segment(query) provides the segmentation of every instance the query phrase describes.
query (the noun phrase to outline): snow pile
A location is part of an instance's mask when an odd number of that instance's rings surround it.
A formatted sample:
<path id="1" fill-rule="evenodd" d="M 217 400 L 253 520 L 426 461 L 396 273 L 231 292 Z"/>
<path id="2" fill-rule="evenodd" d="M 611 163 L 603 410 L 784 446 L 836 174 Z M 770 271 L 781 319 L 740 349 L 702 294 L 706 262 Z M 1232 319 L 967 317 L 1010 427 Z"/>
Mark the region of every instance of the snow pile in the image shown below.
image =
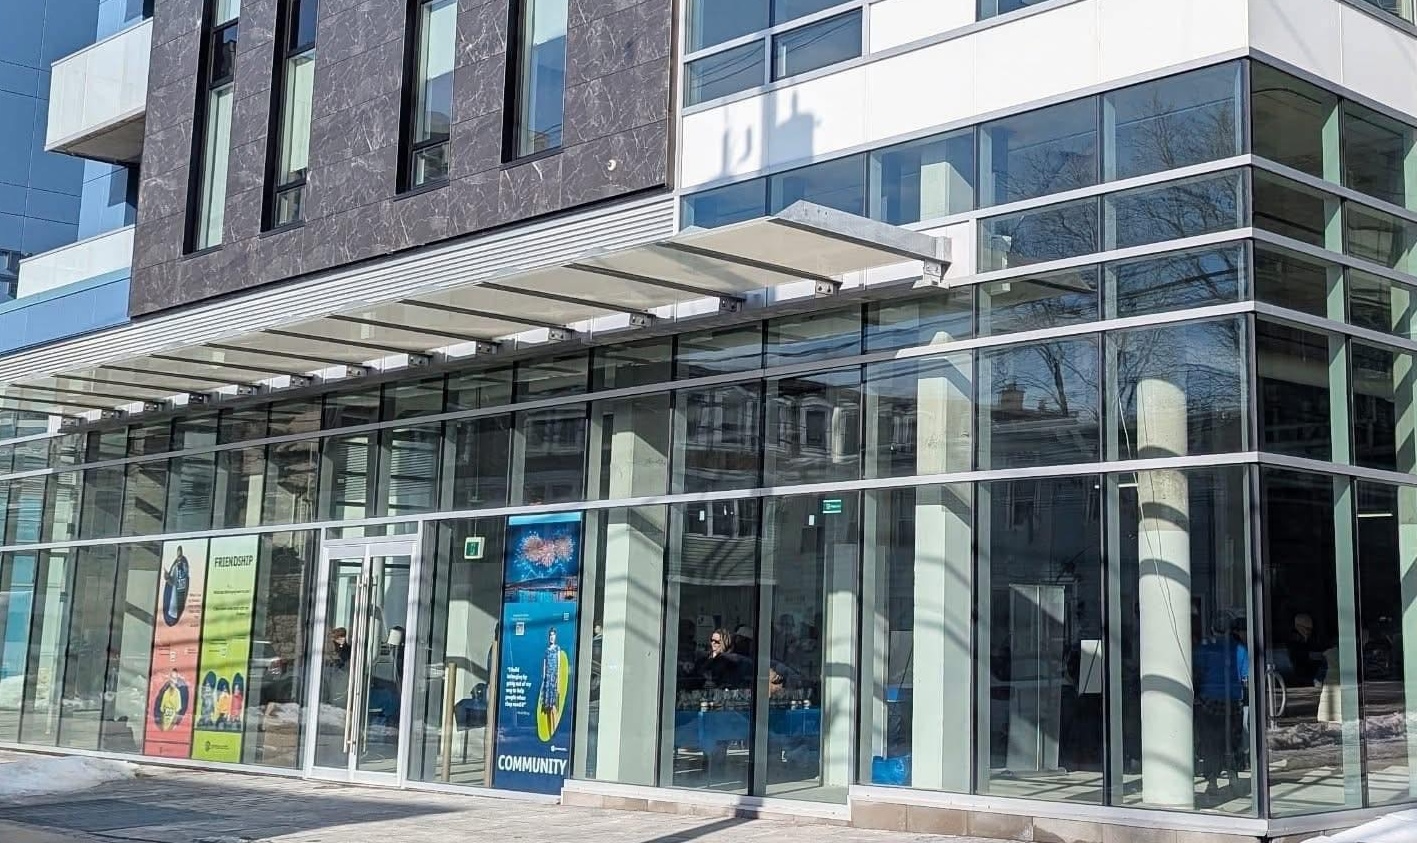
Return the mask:
<path id="1" fill-rule="evenodd" d="M 1410 843 L 1417 839 L 1417 811 L 1409 810 L 1388 815 L 1379 819 L 1351 829 L 1325 836 L 1313 838 L 1308 843 Z"/>
<path id="2" fill-rule="evenodd" d="M 121 761 L 74 756 L 70 757 L 42 757 L 0 764 L 0 799 L 8 799 L 74 792 L 93 788 L 105 783 L 134 778 L 137 769 L 135 765 Z"/>

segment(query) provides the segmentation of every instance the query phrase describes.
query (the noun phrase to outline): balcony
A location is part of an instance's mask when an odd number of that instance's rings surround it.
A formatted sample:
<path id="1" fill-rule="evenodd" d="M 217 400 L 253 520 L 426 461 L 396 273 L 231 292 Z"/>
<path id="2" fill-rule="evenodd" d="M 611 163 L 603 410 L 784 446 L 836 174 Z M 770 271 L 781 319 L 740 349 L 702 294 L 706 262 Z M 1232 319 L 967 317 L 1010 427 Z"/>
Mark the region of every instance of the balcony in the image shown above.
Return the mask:
<path id="1" fill-rule="evenodd" d="M 18 298 L 23 299 L 101 277 L 113 277 L 130 274 L 134 248 L 133 227 L 128 226 L 24 259 L 19 262 Z"/>
<path id="2" fill-rule="evenodd" d="M 111 163 L 132 164 L 140 160 L 144 138 L 148 76 L 153 23 L 148 19 L 53 63 L 45 150 Z"/>

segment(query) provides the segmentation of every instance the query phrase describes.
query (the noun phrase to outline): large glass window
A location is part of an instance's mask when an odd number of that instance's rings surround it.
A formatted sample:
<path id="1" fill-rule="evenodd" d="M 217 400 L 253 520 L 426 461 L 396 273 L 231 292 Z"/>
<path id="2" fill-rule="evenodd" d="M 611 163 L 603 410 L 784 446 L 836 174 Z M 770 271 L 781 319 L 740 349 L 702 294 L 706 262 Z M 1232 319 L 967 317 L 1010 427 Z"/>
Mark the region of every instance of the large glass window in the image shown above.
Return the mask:
<path id="1" fill-rule="evenodd" d="M 169 532 L 191 532 L 209 529 L 212 524 L 216 477 L 216 454 L 207 453 L 197 455 L 172 458 L 169 462 L 169 479 L 167 491 L 166 527 Z"/>
<path id="2" fill-rule="evenodd" d="M 495 767 L 490 712 L 496 704 L 498 639 L 502 607 L 502 564 L 505 537 L 504 518 L 443 521 L 432 528 L 432 552 L 426 552 L 419 604 L 427 608 L 420 619 L 418 662 L 414 672 L 413 708 L 414 736 L 410 758 L 410 777 L 418 781 L 490 786 Z M 481 558 L 466 560 L 464 550 L 468 538 L 482 539 Z"/>
<path id="3" fill-rule="evenodd" d="M 1351 256 L 1367 260 L 1385 267 L 1407 272 L 1412 268 L 1413 251 L 1417 246 L 1417 223 L 1386 213 L 1346 202 L 1344 210 L 1344 251 Z"/>
<path id="4" fill-rule="evenodd" d="M 1244 351 L 1247 347 L 1244 320 L 1236 318 L 1109 333 L 1107 339 L 1110 398 L 1105 402 L 1110 419 L 1108 455 L 1115 459 L 1146 459 L 1245 451 L 1248 379 Z"/>
<path id="5" fill-rule="evenodd" d="M 1377 275 L 1350 269 L 1346 275 L 1348 297 L 1349 319 L 1354 325 L 1409 339 L 1417 338 L 1417 288 Z"/>
<path id="6" fill-rule="evenodd" d="M 319 489 L 321 517 L 332 520 L 354 520 L 368 517 L 376 464 L 373 452 L 373 441 L 369 434 L 353 434 L 327 438 L 321 453 L 322 474 Z"/>
<path id="7" fill-rule="evenodd" d="M 970 470 L 972 459 L 972 399 L 973 355 L 968 352 L 877 364 L 866 366 L 865 452 L 867 477 L 902 477 Z"/>
<path id="8" fill-rule="evenodd" d="M 1100 483 L 1094 476 L 987 482 L 978 487 L 979 548 L 977 599 L 979 790 L 988 794 L 1023 798 L 1100 803 L 1103 795 L 1105 654 Z"/>
<path id="9" fill-rule="evenodd" d="M 1339 218 L 1340 203 L 1331 195 L 1304 185 L 1256 169 L 1253 174 L 1253 213 L 1255 226 L 1311 245 L 1336 249 L 1339 245 L 1331 235 L 1332 223 Z"/>
<path id="10" fill-rule="evenodd" d="M 440 469 L 442 462 L 442 426 L 435 424 L 416 427 L 384 429 L 380 435 L 380 457 L 379 484 L 381 488 L 379 516 L 404 516 L 435 511 L 437 507 Z"/>
<path id="11" fill-rule="evenodd" d="M 767 440 L 765 444 L 766 484 L 774 486 L 855 480 L 861 477 L 861 370 L 855 368 L 769 380 L 767 384 Z"/>
<path id="12" fill-rule="evenodd" d="M 676 352 L 676 378 L 683 379 L 712 376 L 756 369 L 762 365 L 763 347 L 763 333 L 761 325 L 751 325 L 740 328 L 727 328 L 684 334 L 678 337 Z"/>
<path id="13" fill-rule="evenodd" d="M 83 473 L 84 492 L 82 513 L 79 521 L 81 538 L 94 539 L 117 537 L 121 532 L 126 470 L 123 464 L 104 468 L 89 469 Z"/>
<path id="14" fill-rule="evenodd" d="M 1121 249 L 1236 229 L 1246 223 L 1243 176 L 1239 170 L 1189 179 L 1112 194 L 1105 199 L 1106 213 L 1107 249 Z"/>
<path id="15" fill-rule="evenodd" d="M 408 39 L 408 67 L 405 74 L 408 91 L 405 96 L 409 111 L 405 120 L 404 161 L 400 169 L 400 188 L 407 190 L 446 179 L 449 171 L 448 152 L 453 110 L 453 75 L 457 34 L 457 0 L 413 0 L 411 35 Z"/>
<path id="16" fill-rule="evenodd" d="M 1095 321 L 1099 316 L 1098 271 L 1094 266 L 1075 270 L 1067 270 L 1028 277 L 979 284 L 979 335 L 984 336 L 1050 328 Z"/>
<path id="17" fill-rule="evenodd" d="M 517 414 L 517 452 L 513 462 L 514 480 L 512 488 L 516 503 L 535 505 L 581 500 L 585 494 L 585 474 L 587 427 L 586 405 L 576 404 Z"/>
<path id="18" fill-rule="evenodd" d="M 1093 337 L 988 349 L 979 355 L 978 424 L 978 464 L 981 470 L 1097 461 L 1100 451 L 1099 341 Z"/>
<path id="19" fill-rule="evenodd" d="M 1111 263 L 1104 268 L 1106 317 L 1113 318 L 1171 311 L 1240 301 L 1247 289 L 1246 256 L 1242 244 L 1214 249 L 1181 252 Z"/>
<path id="20" fill-rule="evenodd" d="M 246 699 L 246 726 L 243 744 L 243 763 L 294 769 L 302 763 L 299 751 L 307 680 L 311 666 L 306 659 L 310 649 L 310 597 L 313 593 L 318 539 L 313 532 L 276 533 L 262 538 L 254 594 L 251 648 Z"/>
<path id="21" fill-rule="evenodd" d="M 866 309 L 864 347 L 870 352 L 943 344 L 972 336 L 974 290 L 971 285 L 944 289 L 934 289 L 921 297 L 868 304 Z"/>
<path id="22" fill-rule="evenodd" d="M 1358 764 L 1357 731 L 1344 728 L 1356 718 L 1356 643 L 1344 617 L 1352 618 L 1354 596 L 1339 584 L 1350 577 L 1351 545 L 1339 552 L 1336 529 L 1340 519 L 1338 481 L 1325 476 L 1261 469 L 1261 536 L 1268 639 L 1266 690 L 1271 708 L 1270 725 L 1264 736 L 1267 745 L 1270 811 L 1278 817 L 1361 805 L 1361 787 L 1345 787 L 1347 763 Z M 1351 770 L 1355 784 L 1360 770 Z"/>
<path id="23" fill-rule="evenodd" d="M 41 552 L 33 586 L 23 700 L 21 709 L 20 742 L 50 747 L 57 742 L 62 700 L 67 631 L 67 612 L 72 566 L 72 549 Z"/>
<path id="24" fill-rule="evenodd" d="M 853 11 L 801 27 L 773 37 L 772 47 L 774 59 L 773 79 L 782 79 L 860 56 L 862 48 L 862 12 Z"/>
<path id="25" fill-rule="evenodd" d="M 266 228 L 274 228 L 300 221 L 303 217 L 304 195 L 309 162 L 315 67 L 315 47 L 319 0 L 285 0 L 279 11 L 277 43 L 282 55 L 272 87 L 274 98 L 272 109 L 278 116 L 278 132 L 273 136 L 274 180 L 267 185 Z"/>
<path id="26" fill-rule="evenodd" d="M 970 210 L 974 203 L 975 152 L 973 128 L 886 148 L 871 154 L 872 217 L 897 226 L 940 218 Z"/>
<path id="27" fill-rule="evenodd" d="M 164 459 L 130 464 L 126 467 L 121 534 L 125 536 L 155 535 L 162 533 L 167 500 L 168 464 Z"/>
<path id="28" fill-rule="evenodd" d="M 1330 384 L 1330 341 L 1327 336 L 1265 321 L 1258 321 L 1256 338 L 1260 424 L 1260 446 L 1262 450 L 1324 460 L 1333 459 Z"/>
<path id="29" fill-rule="evenodd" d="M 1292 252 L 1257 245 L 1254 252 L 1255 264 L 1255 298 L 1260 301 L 1318 316 L 1326 316 L 1329 312 L 1329 300 L 1333 289 L 1339 284 L 1340 276 L 1337 266 L 1325 264 Z"/>
<path id="30" fill-rule="evenodd" d="M 511 415 L 501 415 L 448 423 L 447 434 L 453 457 L 445 474 L 445 482 L 449 484 L 447 509 L 460 510 L 499 506 L 507 504 L 511 434 Z"/>
<path id="31" fill-rule="evenodd" d="M 629 398 L 596 402 L 592 405 L 590 449 L 592 493 L 601 499 L 634 498 L 665 494 L 668 489 L 669 440 L 673 428 L 672 397 L 668 392 Z"/>
<path id="32" fill-rule="evenodd" d="M 116 584 L 112 593 L 113 600 L 109 638 L 100 749 L 111 752 L 137 753 L 141 750 L 148 720 L 150 673 L 154 627 L 153 599 L 159 592 L 161 573 L 160 545 L 136 544 L 122 547 L 119 552 Z"/>
<path id="33" fill-rule="evenodd" d="M 770 16 L 769 3 L 765 0 L 691 0 L 688 4 L 687 49 L 692 52 L 716 45 L 769 27 Z"/>
<path id="34" fill-rule="evenodd" d="M 1417 432 L 1414 399 L 1417 394 L 1417 360 L 1411 353 L 1352 341 L 1350 345 L 1351 365 L 1351 401 L 1353 460 L 1358 465 L 1395 471 L 1417 473 L 1417 455 L 1413 438 Z"/>
<path id="35" fill-rule="evenodd" d="M 778 213 L 798 201 L 806 201 L 858 215 L 866 215 L 866 161 L 864 156 L 851 156 L 797 169 L 769 177 L 769 213 Z"/>
<path id="36" fill-rule="evenodd" d="M 764 362 L 765 368 L 828 360 L 859 354 L 861 347 L 861 316 L 859 308 L 800 316 L 782 317 L 768 321 L 766 350 Z"/>
<path id="37" fill-rule="evenodd" d="M 1396 205 L 1411 207 L 1417 197 L 1412 195 L 1406 174 L 1407 163 L 1413 152 L 1415 129 L 1357 104 L 1345 102 L 1342 107 L 1343 180 L 1346 186 Z"/>
<path id="38" fill-rule="evenodd" d="M 981 220 L 979 224 L 981 241 L 978 262 L 981 271 L 1002 270 L 1096 253 L 1100 250 L 1100 213 L 1098 200 L 1090 198 Z"/>
<path id="39" fill-rule="evenodd" d="M 754 219 L 767 215 L 766 180 L 761 178 L 730 184 L 691 195 L 684 198 L 683 226 L 687 227 L 711 228 Z"/>
<path id="40" fill-rule="evenodd" d="M 264 484 L 263 523 L 267 525 L 299 523 L 315 520 L 318 501 L 317 495 L 320 467 L 320 440 L 314 439 L 280 443 L 269 446 Z"/>
<path id="41" fill-rule="evenodd" d="M 670 551 L 666 562 L 664 687 L 659 785 L 747 794 L 756 757 L 761 753 L 754 727 L 759 683 L 767 674 L 753 661 L 754 631 L 759 625 L 758 557 L 760 506 L 754 499 L 678 505 L 670 508 Z"/>
<path id="42" fill-rule="evenodd" d="M 1099 177 L 1098 133 L 1098 102 L 1094 97 L 1037 110 L 982 125 L 979 130 L 980 158 L 980 206 L 989 206 L 1024 200 L 1096 184 Z"/>
<path id="43" fill-rule="evenodd" d="M 512 128 L 513 146 L 508 157 L 517 158 L 561 147 L 566 79 L 566 39 L 568 15 L 566 0 L 517 0 L 515 7 L 519 29 L 517 45 L 513 55 L 516 61 L 515 116 Z"/>
<path id="44" fill-rule="evenodd" d="M 1183 167 L 1238 155 L 1242 150 L 1242 123 L 1239 116 L 1241 65 L 1234 62 L 1112 92 L 1103 97 L 1104 118 L 1108 123 L 1111 148 L 1107 166 L 1107 180 L 1124 179 Z"/>
<path id="45" fill-rule="evenodd" d="M 761 446 L 762 388 L 757 384 L 736 384 L 676 391 L 675 396 L 675 424 L 672 491 L 677 494 L 713 491 L 737 488 L 752 488 L 758 485 L 761 477 Z"/>
<path id="46" fill-rule="evenodd" d="M 265 499 L 266 460 L 264 447 L 223 451 L 217 453 L 214 518 L 213 525 L 216 529 L 260 526 L 262 506 Z"/>
<path id="47" fill-rule="evenodd" d="M 1325 129 L 1337 104 L 1337 98 L 1330 93 L 1262 64 L 1251 63 L 1253 148 L 1256 154 L 1317 177 L 1325 176 Z"/>
<path id="48" fill-rule="evenodd" d="M 118 551 L 116 546 L 85 547 L 75 551 L 75 563 L 66 607 L 67 611 L 62 689 L 60 696 L 58 745 L 95 751 L 99 746 L 110 644 L 109 639 Z"/>
<path id="49" fill-rule="evenodd" d="M 193 168 L 199 178 L 196 194 L 197 205 L 189 216 L 188 251 L 195 251 L 218 246 L 223 239 L 228 167 L 235 95 L 234 84 L 238 30 L 239 3 L 208 0 L 207 24 L 202 53 L 204 58 L 197 104 L 197 125 L 201 127 L 201 141 L 197 148 Z"/>
<path id="50" fill-rule="evenodd" d="M 690 106 L 761 86 L 766 83 L 765 54 L 763 46 L 759 41 L 754 41 L 690 62 L 686 66 L 685 105 Z"/>
<path id="51" fill-rule="evenodd" d="M 1255 813 L 1250 720 L 1253 697 L 1249 569 L 1249 481 L 1244 467 L 1162 470 L 1109 476 L 1108 500 L 1117 513 L 1118 527 L 1111 535 L 1111 621 L 1114 641 L 1109 732 L 1113 763 L 1110 786 L 1112 804 L 1188 810 L 1197 809 L 1251 815 Z"/>

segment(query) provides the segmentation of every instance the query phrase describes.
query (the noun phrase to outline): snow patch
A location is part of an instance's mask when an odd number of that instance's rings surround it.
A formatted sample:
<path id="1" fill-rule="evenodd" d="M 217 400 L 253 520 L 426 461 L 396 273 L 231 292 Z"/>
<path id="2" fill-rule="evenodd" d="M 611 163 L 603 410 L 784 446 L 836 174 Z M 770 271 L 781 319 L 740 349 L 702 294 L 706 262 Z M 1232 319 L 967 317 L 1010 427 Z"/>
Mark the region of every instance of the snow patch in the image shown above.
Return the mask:
<path id="1" fill-rule="evenodd" d="M 1327 836 L 1312 838 L 1308 843 L 1410 843 L 1417 838 L 1417 811 L 1410 810 L 1391 814 L 1363 825 Z"/>
<path id="2" fill-rule="evenodd" d="M 129 762 L 76 756 L 34 758 L 0 764 L 0 799 L 9 799 L 76 792 L 93 788 L 108 782 L 130 779 L 136 775 L 137 767 Z"/>

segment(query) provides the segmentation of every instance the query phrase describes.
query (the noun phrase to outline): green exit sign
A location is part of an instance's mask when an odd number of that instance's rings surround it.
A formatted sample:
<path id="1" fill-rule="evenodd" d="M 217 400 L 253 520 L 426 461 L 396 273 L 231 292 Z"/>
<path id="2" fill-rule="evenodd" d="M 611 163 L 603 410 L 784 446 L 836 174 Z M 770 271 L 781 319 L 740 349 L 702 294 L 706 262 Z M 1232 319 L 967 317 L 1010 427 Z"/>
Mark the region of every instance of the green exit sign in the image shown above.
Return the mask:
<path id="1" fill-rule="evenodd" d="M 485 541 L 485 537 L 469 537 L 465 539 L 464 550 L 464 560 L 480 560 L 484 557 Z"/>
<path id="2" fill-rule="evenodd" d="M 823 499 L 821 510 L 822 514 L 842 514 L 844 507 L 843 499 Z"/>

